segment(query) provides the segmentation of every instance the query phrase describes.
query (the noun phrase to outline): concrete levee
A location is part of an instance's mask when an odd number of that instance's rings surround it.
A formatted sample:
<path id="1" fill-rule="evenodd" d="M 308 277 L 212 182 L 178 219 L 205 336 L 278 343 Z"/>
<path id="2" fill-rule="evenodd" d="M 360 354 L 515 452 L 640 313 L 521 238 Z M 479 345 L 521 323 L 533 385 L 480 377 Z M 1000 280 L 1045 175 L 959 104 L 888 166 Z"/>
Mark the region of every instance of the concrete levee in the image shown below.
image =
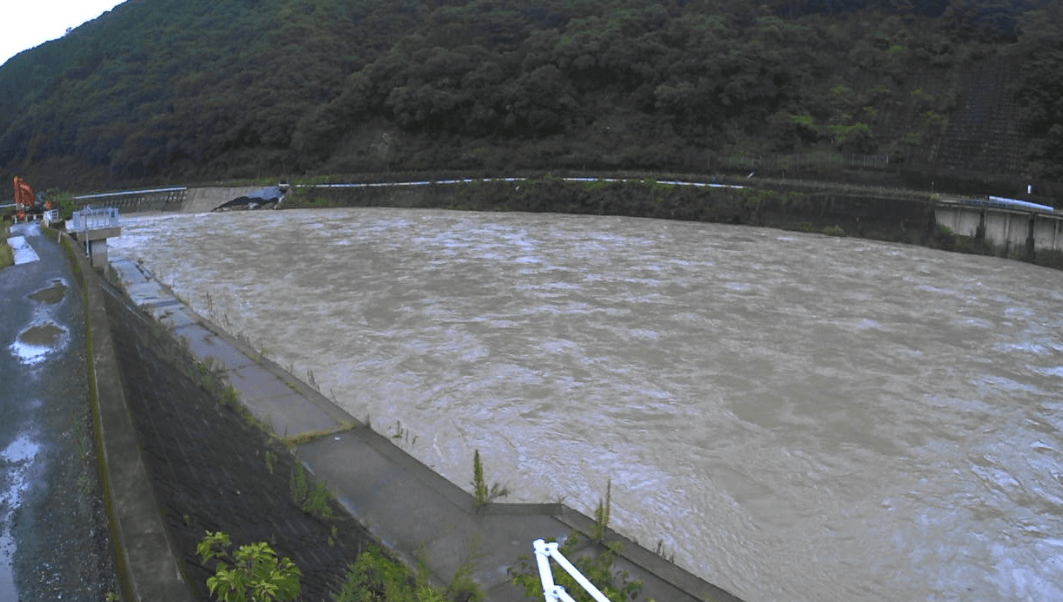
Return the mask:
<path id="1" fill-rule="evenodd" d="M 186 602 L 194 599 L 177 561 L 148 478 L 122 384 L 121 371 L 110 332 L 99 277 L 85 256 L 77 251 L 78 245 L 61 232 L 60 237 L 72 263 L 83 297 L 86 319 L 87 362 L 94 431 L 101 483 L 115 554 L 115 563 L 123 596 L 126 601 Z"/>
<path id="2" fill-rule="evenodd" d="M 576 532 L 583 544 L 575 554 L 597 554 L 601 548 L 590 537 L 595 521 L 564 504 L 477 504 L 470 493 L 451 483 L 395 445 L 392 441 L 362 424 L 312 388 L 187 307 L 134 262 L 117 261 L 112 264 L 113 274 L 120 280 L 132 304 L 145 310 L 158 324 L 183 342 L 195 357 L 223 371 L 242 405 L 259 421 L 294 443 L 291 451 L 318 481 L 325 484 L 344 508 L 390 551 L 412 565 L 421 560 L 437 582 L 446 583 L 464 563 L 471 563 L 471 578 L 486 592 L 488 601 L 515 602 L 528 599 L 510 582 L 509 570 L 520 565 L 520 556 L 532 557 L 532 541 L 540 538 L 561 540 Z M 643 598 L 674 601 L 738 600 L 731 595 L 611 530 L 606 539 L 623 545 L 615 566 L 643 583 Z"/>

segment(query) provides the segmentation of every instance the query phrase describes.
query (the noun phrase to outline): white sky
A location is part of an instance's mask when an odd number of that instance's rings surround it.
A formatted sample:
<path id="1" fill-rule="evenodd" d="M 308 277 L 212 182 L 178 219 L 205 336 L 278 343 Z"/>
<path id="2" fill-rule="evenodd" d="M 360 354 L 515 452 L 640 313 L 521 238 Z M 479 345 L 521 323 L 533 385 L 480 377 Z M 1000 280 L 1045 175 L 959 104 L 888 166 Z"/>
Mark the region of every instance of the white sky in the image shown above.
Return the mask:
<path id="1" fill-rule="evenodd" d="M 75 28 L 87 21 L 93 20 L 122 2 L 121 0 L 5 0 L 2 15 L 3 28 L 0 32 L 0 65 L 7 62 L 14 55 L 43 43 L 63 36 L 68 28 Z"/>

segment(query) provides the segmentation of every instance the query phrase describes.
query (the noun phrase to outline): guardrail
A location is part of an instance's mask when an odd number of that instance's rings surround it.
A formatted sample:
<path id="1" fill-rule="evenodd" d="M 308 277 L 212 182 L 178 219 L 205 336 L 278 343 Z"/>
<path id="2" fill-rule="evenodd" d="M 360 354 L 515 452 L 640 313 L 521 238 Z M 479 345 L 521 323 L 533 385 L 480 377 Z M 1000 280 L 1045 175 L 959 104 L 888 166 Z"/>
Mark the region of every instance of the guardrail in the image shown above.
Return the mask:
<path id="1" fill-rule="evenodd" d="M 163 188 L 146 189 L 79 195 L 74 197 L 75 204 L 80 208 L 95 207 L 112 207 L 119 208 L 127 212 L 166 210 L 175 206 L 179 208 L 185 201 L 187 196 L 187 187 L 171 187 Z"/>
<path id="2" fill-rule="evenodd" d="M 539 572 L 543 587 L 545 602 L 576 602 L 563 587 L 555 584 L 549 562 L 551 558 L 567 572 L 593 598 L 599 602 L 611 602 L 608 598 L 575 567 L 559 550 L 557 542 L 547 543 L 542 539 L 533 541 L 533 547 Z"/>
<path id="3" fill-rule="evenodd" d="M 69 231 L 81 231 L 117 227 L 119 226 L 119 211 L 115 208 L 90 208 L 73 212 Z"/>

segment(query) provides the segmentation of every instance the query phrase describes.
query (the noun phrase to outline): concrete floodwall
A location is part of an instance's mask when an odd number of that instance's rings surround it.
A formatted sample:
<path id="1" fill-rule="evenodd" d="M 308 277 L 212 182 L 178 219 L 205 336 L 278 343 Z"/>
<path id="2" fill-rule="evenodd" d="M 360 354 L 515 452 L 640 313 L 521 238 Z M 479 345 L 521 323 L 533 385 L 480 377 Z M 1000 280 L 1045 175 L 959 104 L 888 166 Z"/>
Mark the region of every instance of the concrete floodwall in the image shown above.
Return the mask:
<path id="1" fill-rule="evenodd" d="M 1034 230 L 1034 236 L 1036 249 L 1047 250 L 1063 251 L 1063 219 L 1057 218 L 1050 219 L 1042 218 L 1035 219 Z"/>
<path id="2" fill-rule="evenodd" d="M 955 234 L 972 238 L 984 237 L 985 242 L 995 247 L 1008 250 L 1025 249 L 1032 232 L 1034 248 L 1038 251 L 1063 251 L 1063 215 L 993 207 L 970 206 L 961 204 L 944 203 L 937 206 L 935 211 L 937 223 L 948 228 Z"/>
<path id="3" fill-rule="evenodd" d="M 183 187 L 162 188 L 81 195 L 73 198 L 78 210 L 89 208 L 115 208 L 125 213 L 171 211 L 180 210 L 185 202 L 187 189 Z"/>
<path id="4" fill-rule="evenodd" d="M 193 213 L 209 212 L 221 205 L 236 198 L 247 195 L 264 187 L 259 186 L 209 187 L 174 187 L 89 194 L 73 197 L 78 210 L 89 207 L 98 208 L 106 207 L 117 208 L 123 213 L 174 211 Z"/>

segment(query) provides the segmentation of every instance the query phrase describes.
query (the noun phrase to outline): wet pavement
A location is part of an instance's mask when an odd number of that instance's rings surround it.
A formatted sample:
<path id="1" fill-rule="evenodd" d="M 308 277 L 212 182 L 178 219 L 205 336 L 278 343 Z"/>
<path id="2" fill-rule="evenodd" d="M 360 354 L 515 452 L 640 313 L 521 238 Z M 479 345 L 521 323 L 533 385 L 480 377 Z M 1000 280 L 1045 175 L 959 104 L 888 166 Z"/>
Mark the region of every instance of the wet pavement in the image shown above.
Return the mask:
<path id="1" fill-rule="evenodd" d="M 17 264 L 0 271 L 0 397 L 0 600 L 99 600 L 117 589 L 107 527 L 95 466 L 86 372 L 83 308 L 71 269 L 62 249 L 35 224 L 19 224 L 10 229 Z"/>

